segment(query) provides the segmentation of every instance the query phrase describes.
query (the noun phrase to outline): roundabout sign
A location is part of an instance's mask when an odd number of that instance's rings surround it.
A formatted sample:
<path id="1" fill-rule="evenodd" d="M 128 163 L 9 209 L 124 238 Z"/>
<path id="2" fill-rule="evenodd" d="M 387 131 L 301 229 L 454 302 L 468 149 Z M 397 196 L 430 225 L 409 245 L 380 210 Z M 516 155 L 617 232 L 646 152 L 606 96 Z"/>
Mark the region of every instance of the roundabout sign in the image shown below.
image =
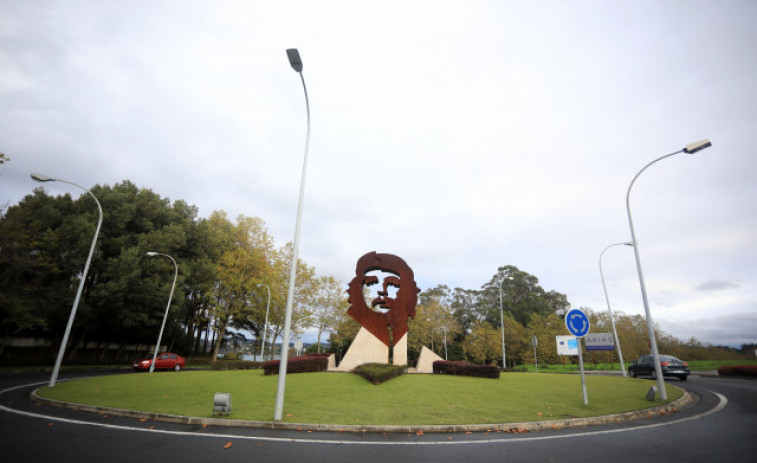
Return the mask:
<path id="1" fill-rule="evenodd" d="M 588 317 L 581 309 L 572 309 L 565 315 L 565 323 L 566 327 L 571 334 L 577 337 L 584 337 L 589 333 L 590 327 L 590 322 Z"/>

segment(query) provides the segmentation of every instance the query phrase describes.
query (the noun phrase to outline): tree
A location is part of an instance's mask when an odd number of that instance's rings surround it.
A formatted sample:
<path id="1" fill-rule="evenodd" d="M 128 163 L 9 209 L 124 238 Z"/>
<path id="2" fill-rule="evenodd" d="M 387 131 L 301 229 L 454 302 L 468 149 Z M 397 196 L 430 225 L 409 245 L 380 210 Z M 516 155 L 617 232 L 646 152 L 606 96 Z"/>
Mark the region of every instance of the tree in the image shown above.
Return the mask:
<path id="1" fill-rule="evenodd" d="M 556 336 L 565 335 L 565 324 L 563 318 L 555 313 L 545 315 L 533 314 L 530 321 L 525 330 L 526 335 L 526 339 L 524 343 L 528 353 L 524 359 L 528 359 L 526 363 L 532 363 L 533 359 L 533 349 L 531 337 L 536 335 L 537 339 L 537 356 L 539 363 L 550 364 L 555 364 L 560 363 L 560 358 L 557 353 L 555 344 L 556 340 Z"/>
<path id="2" fill-rule="evenodd" d="M 212 306 L 210 313 L 215 322 L 212 326 L 216 333 L 212 361 L 216 361 L 220 347 L 228 328 L 233 325 L 237 328 L 244 328 L 255 322 L 253 318 L 254 313 L 247 300 L 255 291 L 256 285 L 270 274 L 268 256 L 272 253 L 273 241 L 266 229 L 262 219 L 239 216 L 235 225 L 226 218 L 225 212 L 214 211 L 209 220 L 210 236 L 218 255 L 217 266 L 217 279 L 213 285 L 211 295 Z M 262 317 L 256 317 L 259 321 Z"/>
<path id="3" fill-rule="evenodd" d="M 427 346 L 440 356 L 444 356 L 444 341 L 446 333 L 448 343 L 452 343 L 455 338 L 461 333 L 461 326 L 451 310 L 451 295 L 448 286 L 441 285 L 427 290 L 420 293 L 415 318 L 409 321 L 408 342 L 408 350 L 418 355 L 423 346 Z"/>
<path id="4" fill-rule="evenodd" d="M 499 332 L 486 322 L 476 322 L 469 333 L 465 337 L 463 344 L 463 351 L 466 357 L 475 363 L 480 364 L 494 364 L 497 358 L 501 358 L 501 338 Z"/>
<path id="5" fill-rule="evenodd" d="M 344 285 L 332 276 L 324 276 L 316 279 L 316 293 L 313 299 L 311 320 L 311 325 L 317 329 L 317 352 L 321 353 L 321 338 L 323 334 L 328 331 L 334 331 L 338 328 L 338 324 L 341 314 L 345 312 L 349 306 L 346 293 L 344 289 Z"/>

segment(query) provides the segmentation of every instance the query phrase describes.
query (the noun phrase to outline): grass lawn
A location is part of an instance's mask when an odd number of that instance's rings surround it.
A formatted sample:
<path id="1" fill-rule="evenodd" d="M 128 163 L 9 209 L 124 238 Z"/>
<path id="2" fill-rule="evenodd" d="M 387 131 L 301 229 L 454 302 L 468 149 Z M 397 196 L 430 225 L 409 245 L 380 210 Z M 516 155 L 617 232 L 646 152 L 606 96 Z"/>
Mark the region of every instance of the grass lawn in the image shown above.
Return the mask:
<path id="1" fill-rule="evenodd" d="M 757 365 L 757 359 L 717 360 L 708 360 L 688 361 L 683 359 L 689 366 L 692 371 L 703 370 L 717 370 L 720 366 L 727 365 Z M 558 365 L 545 365 L 539 364 L 539 371 L 548 373 L 563 372 L 577 372 L 579 368 L 578 364 Z M 620 363 L 599 363 L 596 365 L 590 362 L 585 362 L 584 367 L 586 371 L 609 371 L 616 370 L 620 371 Z M 528 364 L 524 366 L 531 372 L 535 371 L 534 364 Z M 626 368 L 632 362 L 626 362 Z"/>
<path id="2" fill-rule="evenodd" d="M 444 375 L 407 374 L 377 386 L 356 375 L 344 373 L 304 373 L 288 375 L 284 408 L 284 422 L 360 425 L 478 424 L 534 421 L 603 415 L 647 408 L 654 405 L 645 399 L 645 394 L 653 383 L 647 380 L 589 375 L 586 378 L 590 406 L 583 406 L 580 375 L 505 373 L 498 380 Z M 61 382 L 55 388 L 43 387 L 38 392 L 39 396 L 78 403 L 142 411 L 200 417 L 212 417 L 212 399 L 215 392 L 231 392 L 232 412 L 227 418 L 272 422 L 278 375 L 264 376 L 260 370 L 237 371 L 196 371 L 141 373 L 108 376 Z M 669 402 L 682 397 L 682 389 L 667 385 Z"/>

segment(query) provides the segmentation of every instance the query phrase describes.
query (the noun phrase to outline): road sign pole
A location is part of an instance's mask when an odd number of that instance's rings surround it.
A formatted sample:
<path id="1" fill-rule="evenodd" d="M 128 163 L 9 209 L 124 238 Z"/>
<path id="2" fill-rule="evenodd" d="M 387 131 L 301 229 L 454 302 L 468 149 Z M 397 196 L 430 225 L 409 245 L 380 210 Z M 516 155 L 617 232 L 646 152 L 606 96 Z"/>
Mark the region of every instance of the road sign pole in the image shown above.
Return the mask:
<path id="1" fill-rule="evenodd" d="M 583 401 L 585 406 L 588 406 L 588 398 L 584 370 L 584 366 L 583 362 L 582 353 L 581 338 L 577 337 L 578 350 L 579 356 L 579 362 L 581 381 L 582 385 Z"/>
<path id="2" fill-rule="evenodd" d="M 590 322 L 588 317 L 584 312 L 579 309 L 572 309 L 565 315 L 565 323 L 566 327 L 571 334 L 576 336 L 578 349 L 579 363 L 582 387 L 584 405 L 588 407 L 588 398 L 586 386 L 583 362 L 582 353 L 581 338 L 587 335 L 590 330 Z"/>

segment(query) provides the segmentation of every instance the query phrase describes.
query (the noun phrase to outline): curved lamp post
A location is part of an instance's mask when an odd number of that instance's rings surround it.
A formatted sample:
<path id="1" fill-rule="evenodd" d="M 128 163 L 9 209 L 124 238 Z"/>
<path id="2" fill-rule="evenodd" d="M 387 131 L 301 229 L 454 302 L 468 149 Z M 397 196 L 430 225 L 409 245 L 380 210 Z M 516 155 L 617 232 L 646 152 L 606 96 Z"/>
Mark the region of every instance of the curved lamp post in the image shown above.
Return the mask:
<path id="1" fill-rule="evenodd" d="M 627 377 L 627 373 L 625 369 L 619 337 L 618 337 L 615 324 L 612 310 L 610 304 L 602 269 L 602 258 L 605 252 L 611 247 L 620 245 L 633 246 L 633 243 L 629 242 L 625 242 L 623 243 L 616 243 L 608 246 L 601 252 L 599 260 L 599 266 L 600 272 L 604 293 L 606 299 L 609 315 L 617 349 L 618 356 L 620 360 L 620 369 L 623 377 Z"/>
<path id="2" fill-rule="evenodd" d="M 153 257 L 158 255 L 168 257 L 173 262 L 175 269 L 175 274 L 172 287 L 170 292 L 168 301 L 162 323 L 161 327 L 155 348 L 152 362 L 150 366 L 149 372 L 152 373 L 155 368 L 156 359 L 162 338 L 163 333 L 169 311 L 170 306 L 178 275 L 178 267 L 176 262 L 173 257 L 167 254 L 149 251 L 146 254 L 151 257 Z"/>
<path id="3" fill-rule="evenodd" d="M 499 284 L 499 295 L 501 318 L 501 332 L 502 346 L 503 362 L 502 360 L 503 371 L 506 370 L 506 357 L 505 338 L 504 323 L 503 300 L 503 291 L 502 286 L 505 280 L 513 280 L 513 277 L 507 276 L 502 279 Z"/>
<path id="4" fill-rule="evenodd" d="M 291 66 L 300 76 L 303 86 L 306 106 L 307 124 L 306 140 L 299 197 L 295 233 L 290 264 L 290 270 L 288 292 L 285 314 L 285 321 L 282 342 L 280 365 L 274 415 L 274 421 L 281 421 L 283 413 L 283 404 L 284 400 L 289 341 L 291 326 L 292 310 L 298 258 L 298 250 L 301 220 L 304 196 L 307 163 L 310 135 L 310 111 L 307 90 L 302 72 L 303 65 L 297 49 L 287 49 L 286 52 Z"/>
<path id="5" fill-rule="evenodd" d="M 87 192 L 95 201 L 98 207 L 99 217 L 95 233 L 91 245 L 89 253 L 71 311 L 64 334 L 49 384 L 49 388 L 55 386 L 62 360 L 75 317 L 93 254 L 95 249 L 96 243 L 103 219 L 103 212 L 100 203 L 91 191 L 75 183 L 59 179 L 48 177 L 40 174 L 32 173 L 31 178 L 39 182 L 57 181 L 75 186 Z"/>
<path id="6" fill-rule="evenodd" d="M 661 400 L 667 400 L 667 394 L 664 385 L 664 381 L 661 369 L 658 350 L 654 330 L 653 321 L 651 316 L 641 264 L 639 252 L 633 224 L 630 206 L 630 195 L 631 189 L 639 175 L 654 163 L 682 152 L 692 154 L 712 146 L 708 138 L 700 141 L 689 144 L 680 150 L 658 158 L 648 164 L 639 171 L 630 183 L 627 193 L 626 204 L 631 234 L 637 269 L 645 312 L 649 340 L 654 362 L 654 369 L 657 380 L 658 388 Z"/>
<path id="7" fill-rule="evenodd" d="M 267 331 L 268 319 L 270 304 L 271 295 L 270 288 L 267 284 L 256 284 L 257 287 L 265 286 L 268 295 L 266 313 L 262 341 L 260 354 L 261 358 L 261 361 L 264 361 L 264 354 L 265 338 Z"/>

